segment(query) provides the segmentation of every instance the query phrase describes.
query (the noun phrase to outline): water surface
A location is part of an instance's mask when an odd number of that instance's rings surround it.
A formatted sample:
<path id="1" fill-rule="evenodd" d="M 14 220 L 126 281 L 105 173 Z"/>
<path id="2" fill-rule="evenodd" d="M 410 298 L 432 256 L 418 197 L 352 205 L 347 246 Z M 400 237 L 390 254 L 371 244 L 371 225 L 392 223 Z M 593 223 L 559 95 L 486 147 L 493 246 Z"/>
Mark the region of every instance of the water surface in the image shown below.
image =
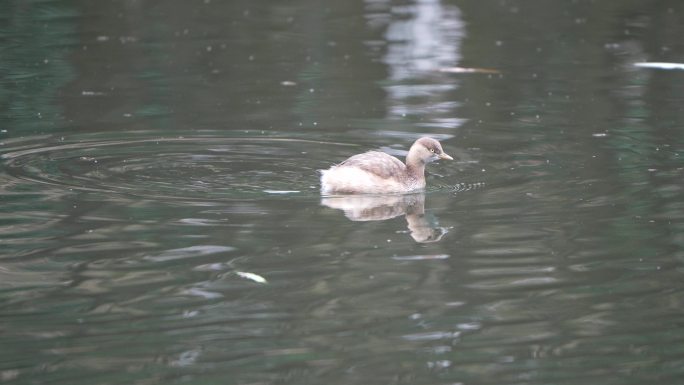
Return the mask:
<path id="1" fill-rule="evenodd" d="M 0 382 L 11 384 L 576 384 L 679 384 L 683 375 L 684 171 L 684 71 L 633 66 L 640 62 L 683 63 L 684 7 L 678 1 L 644 2 L 452 1 L 270 2 L 228 1 L 123 1 L 97 2 L 53 0 L 4 2 L 0 7 L 0 316 Z M 455 161 L 430 165 L 426 192 L 385 197 L 320 197 L 317 171 L 358 152 L 376 148 L 401 157 L 417 136 L 437 137 Z"/>

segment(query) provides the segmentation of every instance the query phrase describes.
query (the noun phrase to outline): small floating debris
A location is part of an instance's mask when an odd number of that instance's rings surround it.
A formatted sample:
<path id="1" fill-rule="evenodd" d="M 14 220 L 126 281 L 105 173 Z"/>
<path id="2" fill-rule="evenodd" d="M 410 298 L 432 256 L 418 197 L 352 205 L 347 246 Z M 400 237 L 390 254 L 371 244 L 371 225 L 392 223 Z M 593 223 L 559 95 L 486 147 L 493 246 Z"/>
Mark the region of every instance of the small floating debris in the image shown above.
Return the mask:
<path id="1" fill-rule="evenodd" d="M 236 271 L 235 273 L 242 278 L 248 279 L 258 283 L 262 283 L 263 284 L 267 283 L 267 280 L 263 277 L 257 274 L 248 272 Z"/>
<path id="2" fill-rule="evenodd" d="M 606 133 L 594 133 L 593 132 L 592 137 L 607 137 L 608 134 Z"/>
<path id="3" fill-rule="evenodd" d="M 106 94 L 104 92 L 92 91 L 87 90 L 83 90 L 81 94 L 83 95 L 81 96 L 101 96 Z"/>
<path id="4" fill-rule="evenodd" d="M 494 74 L 498 74 L 501 72 L 494 69 L 480 68 L 458 67 L 443 67 L 438 70 L 439 72 L 450 73 L 477 73 Z"/>
<path id="5" fill-rule="evenodd" d="M 138 38 L 134 36 L 121 36 L 120 35 L 119 40 L 121 44 L 134 43 L 138 42 Z"/>
<path id="6" fill-rule="evenodd" d="M 296 190 L 263 190 L 263 192 L 270 194 L 289 194 L 300 193 L 300 191 Z"/>
<path id="7" fill-rule="evenodd" d="M 684 70 L 684 63 L 657 62 L 638 62 L 633 64 L 634 66 L 642 68 L 660 69 L 669 70 Z"/>
<path id="8" fill-rule="evenodd" d="M 446 254 L 436 254 L 434 255 L 420 255 L 400 256 L 396 256 L 392 257 L 392 259 L 400 261 L 408 261 L 431 260 L 441 260 L 448 259 L 450 256 Z"/>
<path id="9" fill-rule="evenodd" d="M 293 81 L 289 81 L 285 80 L 287 81 L 282 81 L 280 84 L 283 86 L 296 86 L 297 84 L 297 83 Z"/>

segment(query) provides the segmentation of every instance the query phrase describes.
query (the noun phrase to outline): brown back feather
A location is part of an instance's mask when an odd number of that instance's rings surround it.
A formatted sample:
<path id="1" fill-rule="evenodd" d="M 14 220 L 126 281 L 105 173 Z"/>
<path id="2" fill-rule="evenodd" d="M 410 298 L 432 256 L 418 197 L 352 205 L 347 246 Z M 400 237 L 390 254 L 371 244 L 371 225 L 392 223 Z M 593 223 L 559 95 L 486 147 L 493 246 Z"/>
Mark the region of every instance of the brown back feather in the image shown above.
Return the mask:
<path id="1" fill-rule="evenodd" d="M 386 153 L 377 151 L 370 151 L 365 153 L 359 154 L 351 157 L 338 165 L 338 167 L 355 167 L 378 176 L 385 179 L 392 178 L 403 178 L 406 174 L 406 166 L 398 159 Z"/>

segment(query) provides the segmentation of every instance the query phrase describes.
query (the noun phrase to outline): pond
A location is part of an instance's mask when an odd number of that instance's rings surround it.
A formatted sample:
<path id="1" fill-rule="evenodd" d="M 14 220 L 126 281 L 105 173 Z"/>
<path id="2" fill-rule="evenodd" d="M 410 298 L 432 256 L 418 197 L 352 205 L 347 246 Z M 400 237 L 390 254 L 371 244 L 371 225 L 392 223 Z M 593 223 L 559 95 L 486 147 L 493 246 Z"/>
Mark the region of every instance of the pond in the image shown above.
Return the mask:
<path id="1" fill-rule="evenodd" d="M 282 1 L 7 0 L 0 4 L 0 341 L 0 382 L 11 384 L 647 384 L 680 384 L 684 375 L 684 106 L 684 3 L 673 0 L 654 2 L 545 1 L 367 0 L 351 2 Z M 413 141 L 422 136 L 437 138 L 454 159 L 429 165 L 425 192 L 381 196 L 321 196 L 318 171 L 360 152 L 379 149 L 403 159 Z"/>

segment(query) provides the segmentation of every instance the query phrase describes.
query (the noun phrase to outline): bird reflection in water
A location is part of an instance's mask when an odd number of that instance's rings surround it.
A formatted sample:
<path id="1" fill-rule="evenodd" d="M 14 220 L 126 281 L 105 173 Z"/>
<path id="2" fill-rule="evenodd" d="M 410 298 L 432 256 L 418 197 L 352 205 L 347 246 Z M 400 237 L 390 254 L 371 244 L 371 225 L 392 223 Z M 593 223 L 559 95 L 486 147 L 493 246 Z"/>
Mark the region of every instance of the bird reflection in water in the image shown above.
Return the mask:
<path id="1" fill-rule="evenodd" d="M 448 228 L 437 226 L 436 218 L 425 215 L 425 193 L 387 195 L 354 195 L 323 197 L 320 204 L 328 207 L 344 211 L 346 217 L 353 221 L 381 221 L 405 215 L 409 232 L 414 240 L 421 243 L 437 242 L 448 232 Z"/>

